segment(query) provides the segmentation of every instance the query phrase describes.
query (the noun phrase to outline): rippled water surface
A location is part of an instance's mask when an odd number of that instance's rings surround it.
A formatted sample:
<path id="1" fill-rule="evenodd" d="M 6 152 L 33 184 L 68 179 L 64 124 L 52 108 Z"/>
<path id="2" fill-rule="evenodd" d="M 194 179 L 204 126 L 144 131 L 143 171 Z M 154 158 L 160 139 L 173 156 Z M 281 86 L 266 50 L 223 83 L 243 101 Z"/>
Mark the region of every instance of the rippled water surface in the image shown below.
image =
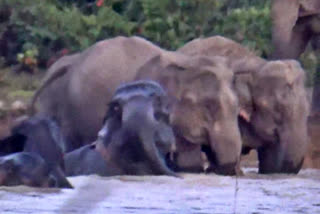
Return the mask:
<path id="1" fill-rule="evenodd" d="M 255 169 L 245 169 L 245 176 L 238 179 L 238 189 L 235 201 L 236 178 L 219 176 L 212 174 L 208 175 L 200 174 L 182 174 L 182 179 L 163 176 L 124 176 L 103 178 L 96 176 L 87 176 L 71 177 L 70 180 L 75 188 L 71 190 L 45 189 L 32 188 L 23 186 L 15 187 L 0 187 L 0 213 L 108 213 L 232 213 L 302 213 L 311 214 L 320 213 L 320 170 L 303 170 L 297 175 L 258 175 Z"/>

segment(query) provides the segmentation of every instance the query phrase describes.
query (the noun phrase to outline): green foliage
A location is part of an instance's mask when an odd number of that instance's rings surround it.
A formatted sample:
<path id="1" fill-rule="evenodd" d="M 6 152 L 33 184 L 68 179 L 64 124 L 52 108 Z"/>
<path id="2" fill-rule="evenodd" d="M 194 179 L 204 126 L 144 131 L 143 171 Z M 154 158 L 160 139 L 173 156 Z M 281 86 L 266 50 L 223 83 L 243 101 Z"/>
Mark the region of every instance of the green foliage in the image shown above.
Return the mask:
<path id="1" fill-rule="evenodd" d="M 0 38 L 10 29 L 18 37 L 15 41 L 18 45 L 11 47 L 7 50 L 17 58 L 17 54 L 25 54 L 29 49 L 36 50 L 40 53 L 35 56 L 41 65 L 61 50 L 66 49 L 73 51 L 83 50 L 97 41 L 119 35 L 140 35 L 158 44 L 164 48 L 173 50 L 195 38 L 216 35 L 221 35 L 231 38 L 248 46 L 261 55 L 266 56 L 270 53 L 271 25 L 269 15 L 269 0 L 161 0 L 157 1 L 151 0 L 108 0 L 100 1 L 101 5 L 94 0 L 1 0 L 0 5 L 0 18 L 1 16 L 1 8 L 10 7 L 11 15 L 8 19 L 0 24 L 5 27 L 0 29 Z"/>

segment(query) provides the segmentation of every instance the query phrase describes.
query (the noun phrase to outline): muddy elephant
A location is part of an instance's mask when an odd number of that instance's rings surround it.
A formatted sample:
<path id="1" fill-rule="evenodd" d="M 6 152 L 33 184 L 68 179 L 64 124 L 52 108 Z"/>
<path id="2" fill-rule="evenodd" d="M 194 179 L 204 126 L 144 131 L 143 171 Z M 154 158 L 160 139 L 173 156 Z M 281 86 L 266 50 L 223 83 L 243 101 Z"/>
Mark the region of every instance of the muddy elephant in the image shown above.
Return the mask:
<path id="1" fill-rule="evenodd" d="M 172 129 L 169 124 L 169 113 L 167 107 L 166 94 L 159 84 L 151 81 L 137 81 L 120 86 L 116 91 L 105 111 L 105 117 L 103 126 L 99 133 L 98 139 L 90 145 L 86 145 L 65 155 L 66 172 L 68 176 L 95 174 L 102 176 L 123 175 L 145 175 L 149 174 L 158 175 L 170 175 L 175 176 L 174 172 L 167 167 L 166 160 L 175 144 L 175 139 Z"/>
<path id="2" fill-rule="evenodd" d="M 54 121 L 43 115 L 35 115 L 29 118 L 24 118 L 15 125 L 11 130 L 11 134 L 5 138 L 0 140 L 0 155 L 3 156 L 9 155 L 14 153 L 25 152 L 31 153 L 40 156 L 46 163 L 50 171 L 56 178 L 58 188 L 59 187 L 71 188 L 72 187 L 66 178 L 64 172 L 64 166 L 63 155 L 65 148 L 65 144 L 60 129 Z"/>
<path id="3" fill-rule="evenodd" d="M 309 41 L 313 41 L 314 47 L 316 47 L 318 43 L 318 39 L 320 35 L 320 2 L 317 0 L 273 0 L 271 5 L 272 31 L 272 42 L 274 47 L 274 51 L 272 57 L 275 59 L 297 59 L 304 51 Z"/>
<path id="4" fill-rule="evenodd" d="M 46 161 L 39 155 L 35 153 L 21 152 L 16 153 L 0 157 L 0 185 L 7 186 L 25 185 L 29 186 L 38 187 L 61 187 L 58 182 L 59 178 L 57 178 L 55 174 L 51 171 Z"/>
<path id="5" fill-rule="evenodd" d="M 197 39 L 188 43 L 177 51 L 185 54 L 196 55 L 204 55 L 213 58 L 217 56 L 222 56 L 227 58 L 228 63 L 231 67 L 235 75 L 233 83 L 235 91 L 239 99 L 240 106 L 239 115 L 239 126 L 243 140 L 243 153 L 247 153 L 253 148 L 258 150 L 259 160 L 259 172 L 264 173 L 274 173 L 278 172 L 291 173 L 296 173 L 300 170 L 306 150 L 308 140 L 307 129 L 308 103 L 306 93 L 304 86 L 304 72 L 299 63 L 293 60 L 279 61 L 272 61 L 268 62 L 254 55 L 248 50 L 231 40 L 218 36 L 205 39 Z"/>
<path id="6" fill-rule="evenodd" d="M 150 79 L 156 81 L 164 87 L 167 92 L 169 97 L 170 115 L 170 122 L 173 127 L 177 143 L 177 147 L 174 160 L 177 170 L 198 172 L 204 170 L 202 165 L 205 160 L 202 158 L 201 151 L 205 152 L 211 165 L 208 171 L 212 171 L 219 174 L 228 175 L 232 175 L 237 172 L 241 148 L 241 140 L 239 130 L 237 126 L 238 104 L 236 96 L 232 90 L 231 86 L 233 74 L 226 64 L 223 58 L 210 59 L 206 57 L 194 57 L 188 56 L 174 52 L 164 52 L 159 55 L 151 59 L 139 69 L 136 79 Z"/>
<path id="7" fill-rule="evenodd" d="M 70 151 L 95 140 L 96 136 L 102 125 L 106 107 L 117 87 L 121 84 L 133 80 L 137 69 L 149 59 L 156 54 L 162 51 L 160 48 L 141 38 L 137 37 L 116 37 L 116 38 L 104 40 L 95 44 L 82 52 L 61 58 L 49 68 L 48 73 L 41 87 L 34 96 L 32 103 L 38 102 L 38 111 L 50 116 L 57 121 L 68 144 L 67 151 Z"/>

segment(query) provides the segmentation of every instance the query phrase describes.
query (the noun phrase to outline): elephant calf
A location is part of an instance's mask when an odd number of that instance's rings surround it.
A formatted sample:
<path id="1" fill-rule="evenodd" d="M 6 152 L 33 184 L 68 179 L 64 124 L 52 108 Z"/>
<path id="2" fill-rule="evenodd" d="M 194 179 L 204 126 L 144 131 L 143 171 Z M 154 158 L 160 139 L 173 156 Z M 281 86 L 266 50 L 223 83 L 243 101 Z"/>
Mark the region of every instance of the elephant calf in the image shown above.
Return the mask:
<path id="1" fill-rule="evenodd" d="M 21 152 L 11 154 L 0 158 L 0 185 L 9 186 L 21 185 L 25 185 L 37 187 L 59 187 L 58 180 L 60 179 L 53 174 L 45 160 L 41 156 L 35 153 Z"/>
<path id="2" fill-rule="evenodd" d="M 0 156 L 4 156 L 12 154 L 12 153 L 27 152 L 32 154 L 38 156 L 43 159 L 48 166 L 53 175 L 57 178 L 57 187 L 71 188 L 72 187 L 66 178 L 63 171 L 64 167 L 63 157 L 64 147 L 64 141 L 62 136 L 61 136 L 59 127 L 50 119 L 44 116 L 40 115 L 36 115 L 29 118 L 27 118 L 21 121 L 15 126 L 11 129 L 11 135 L 5 138 L 0 140 Z M 27 168 L 29 163 L 25 163 Z M 20 159 L 20 156 L 17 158 Z M 36 158 L 32 157 L 34 159 Z"/>
<path id="3" fill-rule="evenodd" d="M 166 175 L 176 175 L 167 166 L 165 160 L 175 142 L 173 132 L 169 124 L 169 117 L 166 102 L 166 95 L 163 89 L 157 83 L 150 81 L 136 81 L 122 86 L 117 89 L 108 106 L 103 126 L 98 135 L 98 139 L 90 145 L 86 145 L 65 155 L 66 174 L 70 176 L 78 175 L 97 174 L 102 176 L 123 175 L 143 175 L 147 174 Z"/>

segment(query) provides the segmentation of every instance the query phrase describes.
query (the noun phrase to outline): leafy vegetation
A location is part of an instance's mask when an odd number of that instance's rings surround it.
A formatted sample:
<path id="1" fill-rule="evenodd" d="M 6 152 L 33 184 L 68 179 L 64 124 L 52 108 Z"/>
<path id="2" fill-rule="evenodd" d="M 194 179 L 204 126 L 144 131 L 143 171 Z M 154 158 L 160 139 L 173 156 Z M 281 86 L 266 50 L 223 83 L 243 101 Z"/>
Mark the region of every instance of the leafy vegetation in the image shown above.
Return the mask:
<path id="1" fill-rule="evenodd" d="M 0 64 L 10 65 L 19 64 L 25 69 L 32 71 L 37 67 L 45 68 L 60 56 L 72 52 L 83 50 L 97 41 L 119 35 L 131 36 L 136 35 L 142 36 L 166 49 L 174 50 L 194 38 L 221 35 L 235 40 L 247 46 L 261 56 L 266 57 L 271 53 L 271 33 L 270 0 L 163 0 L 159 1 L 149 0 L 22 0 L 1 0 L 0 5 L 0 58 Z M 314 68 L 312 57 L 308 56 L 303 58 L 308 63 L 307 68 L 313 70 Z"/>

